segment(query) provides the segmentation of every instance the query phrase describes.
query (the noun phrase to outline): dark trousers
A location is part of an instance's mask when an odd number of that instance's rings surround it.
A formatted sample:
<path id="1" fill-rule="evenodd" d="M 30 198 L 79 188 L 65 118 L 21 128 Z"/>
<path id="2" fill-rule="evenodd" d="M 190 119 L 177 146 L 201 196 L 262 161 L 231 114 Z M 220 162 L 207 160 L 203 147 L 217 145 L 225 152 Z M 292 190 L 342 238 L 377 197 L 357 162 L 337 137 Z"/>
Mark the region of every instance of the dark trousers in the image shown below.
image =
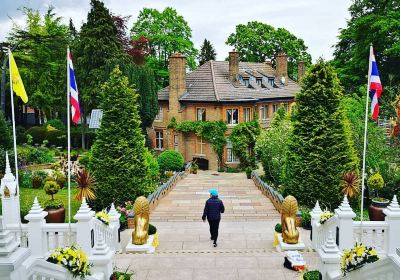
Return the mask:
<path id="1" fill-rule="evenodd" d="M 215 244 L 217 241 L 218 235 L 218 231 L 219 227 L 220 219 L 216 220 L 208 220 L 208 221 L 210 228 L 211 239 L 215 241 L 214 242 Z"/>

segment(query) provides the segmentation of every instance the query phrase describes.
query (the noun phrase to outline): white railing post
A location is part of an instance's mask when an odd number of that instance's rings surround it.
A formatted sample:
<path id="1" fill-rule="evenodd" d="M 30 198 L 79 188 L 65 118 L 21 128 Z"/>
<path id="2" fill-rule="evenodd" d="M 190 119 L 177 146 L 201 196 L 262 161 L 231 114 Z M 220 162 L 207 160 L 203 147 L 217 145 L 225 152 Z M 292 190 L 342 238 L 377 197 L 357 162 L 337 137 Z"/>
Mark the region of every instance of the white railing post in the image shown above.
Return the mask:
<path id="1" fill-rule="evenodd" d="M 382 211 L 386 215 L 385 220 L 388 223 L 387 244 L 388 255 L 395 254 L 396 254 L 396 249 L 400 247 L 400 208 L 397 200 L 397 196 L 395 194 L 391 203 L 387 208 Z"/>
<path id="2" fill-rule="evenodd" d="M 6 151 L 6 165 L 5 174 L 3 178 L 1 179 L 0 188 L 2 203 L 2 209 L 3 221 L 6 226 L 10 224 L 21 224 L 20 211 L 20 206 L 19 193 L 17 193 L 16 179 L 12 173 L 9 162 L 8 154 Z"/>
<path id="3" fill-rule="evenodd" d="M 36 197 L 35 198 L 31 209 L 25 217 L 25 219 L 29 221 L 28 226 L 28 246 L 31 251 L 32 256 L 39 258 L 43 258 L 47 252 L 45 250 L 45 240 L 43 230 L 43 228 L 46 223 L 45 217 L 49 214 L 47 212 L 43 211 Z"/>
<path id="4" fill-rule="evenodd" d="M 105 242 L 103 235 L 101 232 L 97 233 L 96 232 L 95 245 L 92 251 L 92 255 L 89 258 L 89 262 L 93 264 L 92 270 L 92 274 L 100 273 L 104 273 L 104 279 L 109 279 L 113 271 L 113 257 L 115 251 L 110 249 Z"/>
<path id="5" fill-rule="evenodd" d="M 80 208 L 76 214 L 75 213 L 74 219 L 77 220 L 76 227 L 76 232 L 77 230 L 76 237 L 77 243 L 82 250 L 90 257 L 92 250 L 92 241 L 93 243 L 92 236 L 94 239 L 94 231 L 92 234 L 93 225 L 93 221 L 94 213 L 88 205 L 85 198 L 83 198 Z"/>
<path id="6" fill-rule="evenodd" d="M 346 249 L 350 249 L 354 247 L 353 228 L 353 219 L 356 215 L 350 206 L 346 195 L 345 194 L 343 201 L 339 207 L 334 211 L 338 217 L 338 222 L 339 236 L 339 240 L 337 240 L 339 249 L 342 250 Z"/>
<path id="7" fill-rule="evenodd" d="M 318 250 L 319 258 L 318 269 L 322 275 L 322 279 L 329 279 L 340 275 L 340 267 L 341 257 L 340 252 L 333 238 L 332 231 L 329 231 L 328 238 L 323 246 Z M 329 278 L 328 277 L 329 274 Z"/>
<path id="8" fill-rule="evenodd" d="M 318 241 L 320 237 L 318 236 L 318 232 L 316 229 L 318 222 L 319 224 L 320 218 L 321 213 L 322 215 L 322 211 L 321 209 L 318 200 L 315 205 L 315 206 L 310 213 L 311 217 L 311 223 L 312 229 L 311 227 L 312 235 L 312 245 L 314 249 L 317 249 L 318 247 Z"/>
<path id="9" fill-rule="evenodd" d="M 29 250 L 25 248 L 20 248 L 18 242 L 13 238 L 12 233 L 5 229 L 3 222 L 3 217 L 0 216 L 0 279 L 4 279 L 17 280 L 22 279 L 24 270 L 22 264 L 29 256 Z"/>
<path id="10" fill-rule="evenodd" d="M 115 208 L 114 203 L 112 203 L 108 214 L 109 214 L 110 219 L 110 223 L 109 225 L 111 229 L 112 227 L 113 233 L 113 248 L 110 248 L 117 251 L 119 251 L 121 248 L 119 240 L 120 218 L 121 214 L 117 212 Z"/>

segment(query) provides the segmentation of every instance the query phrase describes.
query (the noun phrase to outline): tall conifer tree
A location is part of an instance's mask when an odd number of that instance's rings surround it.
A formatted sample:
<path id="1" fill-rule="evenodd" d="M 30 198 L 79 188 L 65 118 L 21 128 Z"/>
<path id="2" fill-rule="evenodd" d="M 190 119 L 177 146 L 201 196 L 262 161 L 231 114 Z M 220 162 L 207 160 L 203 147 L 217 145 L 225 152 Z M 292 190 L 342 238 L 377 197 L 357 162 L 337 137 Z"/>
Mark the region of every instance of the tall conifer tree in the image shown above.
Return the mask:
<path id="1" fill-rule="evenodd" d="M 208 61 L 212 60 L 216 60 L 216 52 L 213 46 L 209 40 L 205 39 L 204 40 L 203 44 L 201 47 L 200 53 L 198 57 L 199 63 L 199 65 L 201 65 Z"/>
<path id="2" fill-rule="evenodd" d="M 313 207 L 317 199 L 323 205 L 332 209 L 338 205 L 342 198 L 340 183 L 343 173 L 347 171 L 358 171 L 358 160 L 349 129 L 349 123 L 340 106 L 341 88 L 336 74 L 331 66 L 320 59 L 303 79 L 302 90 L 296 95 L 296 108 L 292 116 L 293 126 L 293 133 L 289 142 L 288 151 L 288 157 L 286 163 L 286 183 L 285 194 L 295 195 L 301 205 Z"/>

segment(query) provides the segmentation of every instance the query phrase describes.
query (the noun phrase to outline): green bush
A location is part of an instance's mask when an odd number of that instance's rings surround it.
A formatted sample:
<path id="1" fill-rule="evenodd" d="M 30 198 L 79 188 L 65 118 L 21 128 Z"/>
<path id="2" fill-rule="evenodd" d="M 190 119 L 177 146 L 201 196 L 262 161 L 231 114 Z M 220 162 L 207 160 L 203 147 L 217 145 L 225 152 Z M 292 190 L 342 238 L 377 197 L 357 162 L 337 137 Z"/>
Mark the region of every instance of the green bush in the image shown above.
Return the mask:
<path id="1" fill-rule="evenodd" d="M 36 189 L 38 189 L 42 187 L 43 183 L 43 178 L 37 175 L 34 175 L 32 178 L 32 187 Z"/>
<path id="2" fill-rule="evenodd" d="M 154 235 L 157 231 L 157 229 L 154 225 L 150 224 L 149 223 L 149 227 L 148 234 L 150 235 Z"/>
<path id="3" fill-rule="evenodd" d="M 382 189 L 384 185 L 384 181 L 382 175 L 378 173 L 375 173 L 369 177 L 367 181 L 368 187 L 376 191 L 380 190 Z"/>
<path id="4" fill-rule="evenodd" d="M 18 144 L 22 144 L 27 142 L 26 135 L 25 136 L 26 130 L 23 126 L 17 125 L 19 126 L 16 126 L 17 145 Z"/>
<path id="5" fill-rule="evenodd" d="M 42 144 L 43 142 L 46 138 L 46 128 L 44 127 L 33 126 L 26 131 L 25 135 L 29 135 L 28 134 L 32 136 L 32 144 Z"/>
<path id="6" fill-rule="evenodd" d="M 49 199 L 42 202 L 41 206 L 46 209 L 56 209 L 63 208 L 64 206 L 64 204 L 62 200 L 58 199 Z"/>
<path id="7" fill-rule="evenodd" d="M 304 273 L 303 278 L 303 280 L 318 280 L 323 278 L 320 276 L 320 272 L 316 270 L 312 271 L 309 271 Z"/>
<path id="8" fill-rule="evenodd" d="M 61 131 L 65 131 L 66 130 L 66 126 L 65 125 L 61 120 L 57 119 L 50 119 L 52 120 L 48 120 L 45 124 L 46 129 L 47 129 L 49 125 L 54 128 Z"/>
<path id="9" fill-rule="evenodd" d="M 151 184 L 149 186 L 146 191 L 146 195 L 151 193 L 159 186 L 160 182 L 160 170 L 159 165 L 157 160 L 151 152 L 147 149 L 146 148 L 145 156 L 145 160 L 147 163 L 149 167 L 149 175 L 151 180 Z"/>
<path id="10" fill-rule="evenodd" d="M 0 148 L 7 149 L 11 148 L 12 146 L 12 142 L 13 140 L 11 132 L 9 125 L 6 120 L 4 116 L 2 111 L 0 111 Z"/>
<path id="11" fill-rule="evenodd" d="M 55 181 L 51 180 L 46 180 L 44 186 L 44 190 L 46 194 L 51 196 L 53 201 L 54 198 L 54 194 L 58 193 L 59 189 L 60 191 L 60 186 Z"/>
<path id="12" fill-rule="evenodd" d="M 282 233 L 282 227 L 280 223 L 277 223 L 275 226 L 275 232 L 280 233 Z"/>
<path id="13" fill-rule="evenodd" d="M 53 130 L 46 131 L 46 141 L 47 139 L 49 146 L 54 145 L 57 147 L 66 147 L 67 145 L 67 136 L 64 132 L 57 129 Z"/>
<path id="14" fill-rule="evenodd" d="M 227 167 L 226 172 L 229 173 L 238 173 L 242 171 L 238 168 L 231 167 Z"/>
<path id="15" fill-rule="evenodd" d="M 32 185 L 32 172 L 27 170 L 19 170 L 18 174 L 19 176 L 19 186 L 22 188 L 30 188 Z"/>
<path id="16" fill-rule="evenodd" d="M 301 209 L 302 222 L 302 226 L 303 228 L 307 228 L 311 226 L 311 215 L 309 210 L 307 209 Z"/>
<path id="17" fill-rule="evenodd" d="M 53 156 L 50 150 L 46 148 L 41 147 L 35 148 L 37 147 L 26 147 L 27 151 L 26 158 L 27 164 L 39 164 L 50 163 L 54 162 Z"/>
<path id="18" fill-rule="evenodd" d="M 181 153 L 178 152 L 174 150 L 166 150 L 159 155 L 157 160 L 158 160 L 159 167 L 161 171 L 161 172 L 170 171 L 181 171 L 184 165 L 184 159 Z"/>

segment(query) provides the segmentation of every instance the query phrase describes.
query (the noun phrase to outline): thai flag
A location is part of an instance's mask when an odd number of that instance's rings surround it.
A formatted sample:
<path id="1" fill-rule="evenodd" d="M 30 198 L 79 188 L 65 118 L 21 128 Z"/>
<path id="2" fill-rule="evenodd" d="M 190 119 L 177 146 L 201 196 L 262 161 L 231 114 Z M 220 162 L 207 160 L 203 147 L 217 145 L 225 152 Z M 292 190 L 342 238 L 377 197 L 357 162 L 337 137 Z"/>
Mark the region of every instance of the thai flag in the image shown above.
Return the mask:
<path id="1" fill-rule="evenodd" d="M 371 114 L 373 119 L 376 120 L 378 119 L 379 111 L 379 105 L 378 100 L 381 95 L 383 88 L 381 83 L 377 66 L 372 46 L 370 48 L 369 70 L 369 83 L 368 88 L 371 100 Z"/>
<path id="2" fill-rule="evenodd" d="M 72 61 L 72 57 L 71 53 L 68 48 L 68 60 L 69 78 L 70 98 L 72 120 L 74 124 L 78 124 L 80 117 L 79 94 L 75 77 L 73 65 Z"/>

